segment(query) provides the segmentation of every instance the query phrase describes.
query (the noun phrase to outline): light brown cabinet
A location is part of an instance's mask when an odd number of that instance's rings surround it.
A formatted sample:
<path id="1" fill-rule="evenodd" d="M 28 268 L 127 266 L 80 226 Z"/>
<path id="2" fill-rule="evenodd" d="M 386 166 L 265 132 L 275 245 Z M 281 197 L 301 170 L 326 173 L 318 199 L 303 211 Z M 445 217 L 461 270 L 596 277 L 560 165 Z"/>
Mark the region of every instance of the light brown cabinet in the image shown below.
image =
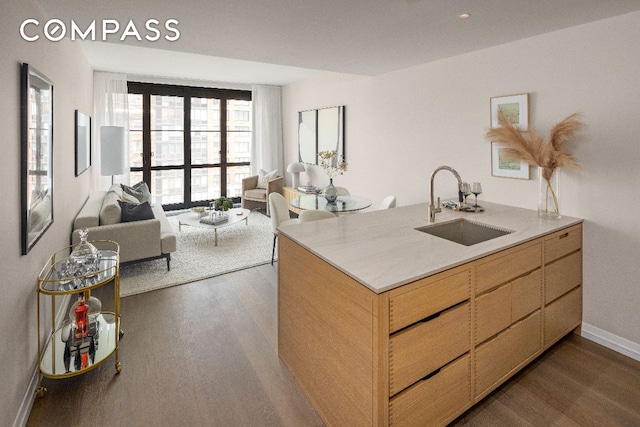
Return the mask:
<path id="1" fill-rule="evenodd" d="M 282 193 L 284 197 L 287 202 L 289 210 L 292 212 L 300 214 L 300 209 L 291 206 L 291 202 L 294 198 L 303 196 L 306 193 L 303 193 L 292 187 L 283 187 L 282 189 Z"/>
<path id="2" fill-rule="evenodd" d="M 374 293 L 285 236 L 280 240 L 279 291 L 279 353 L 327 425 L 402 426 L 446 425 L 483 398 L 563 336 L 580 325 L 582 309 L 582 226 L 577 225 L 379 294 Z"/>

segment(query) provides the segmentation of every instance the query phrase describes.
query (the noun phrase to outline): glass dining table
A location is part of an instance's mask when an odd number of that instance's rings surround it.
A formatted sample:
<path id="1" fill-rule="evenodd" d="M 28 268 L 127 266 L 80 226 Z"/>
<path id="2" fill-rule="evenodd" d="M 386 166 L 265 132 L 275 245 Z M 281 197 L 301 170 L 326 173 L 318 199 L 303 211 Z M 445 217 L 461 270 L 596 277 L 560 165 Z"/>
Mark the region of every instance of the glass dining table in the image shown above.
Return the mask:
<path id="1" fill-rule="evenodd" d="M 321 195 L 312 194 L 293 198 L 290 202 L 291 206 L 302 210 L 321 209 L 336 213 L 340 213 L 353 212 L 365 209 L 371 206 L 372 201 L 363 197 L 352 195 L 346 195 L 338 196 L 337 200 L 333 203 L 328 203 L 326 199 Z"/>

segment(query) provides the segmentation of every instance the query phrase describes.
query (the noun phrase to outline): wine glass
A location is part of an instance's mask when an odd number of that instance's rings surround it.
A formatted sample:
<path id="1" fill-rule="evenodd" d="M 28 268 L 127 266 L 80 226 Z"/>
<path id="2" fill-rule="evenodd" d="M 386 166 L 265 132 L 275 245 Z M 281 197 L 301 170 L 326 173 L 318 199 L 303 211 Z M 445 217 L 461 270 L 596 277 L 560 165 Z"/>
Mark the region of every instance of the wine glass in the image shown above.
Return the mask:
<path id="1" fill-rule="evenodd" d="M 474 207 L 479 207 L 477 203 L 477 196 L 482 193 L 482 190 L 481 183 L 477 182 L 473 182 L 470 189 L 471 191 L 475 196 L 475 203 Z"/>
<path id="2" fill-rule="evenodd" d="M 466 207 L 467 204 L 467 197 L 471 194 L 471 190 L 470 185 L 468 182 L 463 182 L 461 185 L 460 191 L 463 193 L 464 199 L 464 203 Z"/>

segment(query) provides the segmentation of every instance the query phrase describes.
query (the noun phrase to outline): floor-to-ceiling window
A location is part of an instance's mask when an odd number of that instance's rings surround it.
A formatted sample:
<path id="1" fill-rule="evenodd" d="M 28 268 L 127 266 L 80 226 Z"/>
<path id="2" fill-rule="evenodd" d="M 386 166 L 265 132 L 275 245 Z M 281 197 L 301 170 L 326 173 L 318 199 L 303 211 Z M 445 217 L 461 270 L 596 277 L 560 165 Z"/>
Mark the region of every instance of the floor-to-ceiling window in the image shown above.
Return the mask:
<path id="1" fill-rule="evenodd" d="M 239 201 L 241 194 L 241 181 L 250 174 L 250 146 L 252 123 L 251 91 L 244 91 L 129 82 L 130 146 L 130 182 L 134 183 L 143 180 L 148 183 L 152 196 L 152 202 L 161 204 L 168 210 L 206 204 L 211 200 L 224 196 Z"/>

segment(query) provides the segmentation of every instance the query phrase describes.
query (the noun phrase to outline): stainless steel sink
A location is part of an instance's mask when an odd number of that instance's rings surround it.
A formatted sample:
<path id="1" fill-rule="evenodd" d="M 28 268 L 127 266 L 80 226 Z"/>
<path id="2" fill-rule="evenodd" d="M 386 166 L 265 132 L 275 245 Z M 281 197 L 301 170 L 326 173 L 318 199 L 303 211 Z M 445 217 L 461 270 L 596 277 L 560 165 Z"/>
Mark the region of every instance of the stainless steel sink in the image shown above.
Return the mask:
<path id="1" fill-rule="evenodd" d="M 464 219 L 458 219 L 452 221 L 415 228 L 416 230 L 460 244 L 467 246 L 473 245 L 512 233 L 513 231 L 471 221 Z"/>

